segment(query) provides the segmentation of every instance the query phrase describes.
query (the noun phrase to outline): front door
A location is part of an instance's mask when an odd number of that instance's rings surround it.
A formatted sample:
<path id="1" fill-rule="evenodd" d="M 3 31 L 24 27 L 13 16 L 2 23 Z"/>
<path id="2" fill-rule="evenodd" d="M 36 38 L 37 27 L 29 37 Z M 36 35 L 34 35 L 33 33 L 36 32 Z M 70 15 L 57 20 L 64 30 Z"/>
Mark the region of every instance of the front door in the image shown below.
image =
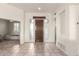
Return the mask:
<path id="1" fill-rule="evenodd" d="M 35 31 L 35 42 L 43 42 L 43 20 L 38 20 L 38 17 L 35 21 L 36 30 Z"/>

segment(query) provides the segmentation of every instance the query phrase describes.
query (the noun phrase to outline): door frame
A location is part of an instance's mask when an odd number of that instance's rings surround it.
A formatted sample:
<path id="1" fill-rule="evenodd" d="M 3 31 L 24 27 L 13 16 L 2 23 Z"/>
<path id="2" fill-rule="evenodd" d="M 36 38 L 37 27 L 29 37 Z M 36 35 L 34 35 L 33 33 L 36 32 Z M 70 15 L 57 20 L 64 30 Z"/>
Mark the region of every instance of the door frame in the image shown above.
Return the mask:
<path id="1" fill-rule="evenodd" d="M 47 18 L 44 16 L 33 16 L 33 19 L 36 20 L 36 18 L 43 18 L 39 20 L 43 20 L 43 43 L 44 41 L 44 20 Z M 34 39 L 35 41 L 36 43 L 36 38 Z M 36 33 L 34 34 L 36 35 Z M 35 24 L 35 26 L 36 26 L 36 25 Z M 35 36 L 35 37 L 36 37 L 37 36 Z"/>

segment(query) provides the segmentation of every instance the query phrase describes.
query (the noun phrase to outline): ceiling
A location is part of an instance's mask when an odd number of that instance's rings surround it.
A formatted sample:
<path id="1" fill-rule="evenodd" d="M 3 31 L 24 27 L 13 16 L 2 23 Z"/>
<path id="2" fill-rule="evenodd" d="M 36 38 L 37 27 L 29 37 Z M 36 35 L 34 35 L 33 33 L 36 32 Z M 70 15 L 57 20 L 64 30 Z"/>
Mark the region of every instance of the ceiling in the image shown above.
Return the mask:
<path id="1" fill-rule="evenodd" d="M 56 7 L 57 9 L 59 5 L 60 5 L 62 4 L 52 3 L 7 3 L 18 8 L 25 10 L 27 12 L 52 12 L 56 10 Z M 40 9 L 40 10 L 39 11 L 39 9 Z"/>

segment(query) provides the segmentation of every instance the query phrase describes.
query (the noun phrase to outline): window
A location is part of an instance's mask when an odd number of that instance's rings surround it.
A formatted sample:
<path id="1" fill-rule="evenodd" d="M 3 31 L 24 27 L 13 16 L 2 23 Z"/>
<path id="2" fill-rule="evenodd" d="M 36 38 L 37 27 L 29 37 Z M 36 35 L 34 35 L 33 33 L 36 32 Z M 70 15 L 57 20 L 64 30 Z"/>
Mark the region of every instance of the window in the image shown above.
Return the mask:
<path id="1" fill-rule="evenodd" d="M 14 22 L 14 32 L 19 32 L 20 30 L 20 24 L 18 22 Z"/>

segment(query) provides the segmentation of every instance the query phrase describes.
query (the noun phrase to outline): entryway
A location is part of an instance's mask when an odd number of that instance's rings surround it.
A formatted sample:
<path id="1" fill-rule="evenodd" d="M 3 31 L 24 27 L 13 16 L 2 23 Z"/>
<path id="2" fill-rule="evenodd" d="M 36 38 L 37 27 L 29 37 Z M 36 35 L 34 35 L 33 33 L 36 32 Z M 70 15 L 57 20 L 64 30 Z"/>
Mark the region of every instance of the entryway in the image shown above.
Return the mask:
<path id="1" fill-rule="evenodd" d="M 34 16 L 33 19 L 35 19 L 35 42 L 43 42 L 44 40 L 44 30 L 43 32 L 44 28 L 44 21 L 45 17 L 41 16 Z"/>

